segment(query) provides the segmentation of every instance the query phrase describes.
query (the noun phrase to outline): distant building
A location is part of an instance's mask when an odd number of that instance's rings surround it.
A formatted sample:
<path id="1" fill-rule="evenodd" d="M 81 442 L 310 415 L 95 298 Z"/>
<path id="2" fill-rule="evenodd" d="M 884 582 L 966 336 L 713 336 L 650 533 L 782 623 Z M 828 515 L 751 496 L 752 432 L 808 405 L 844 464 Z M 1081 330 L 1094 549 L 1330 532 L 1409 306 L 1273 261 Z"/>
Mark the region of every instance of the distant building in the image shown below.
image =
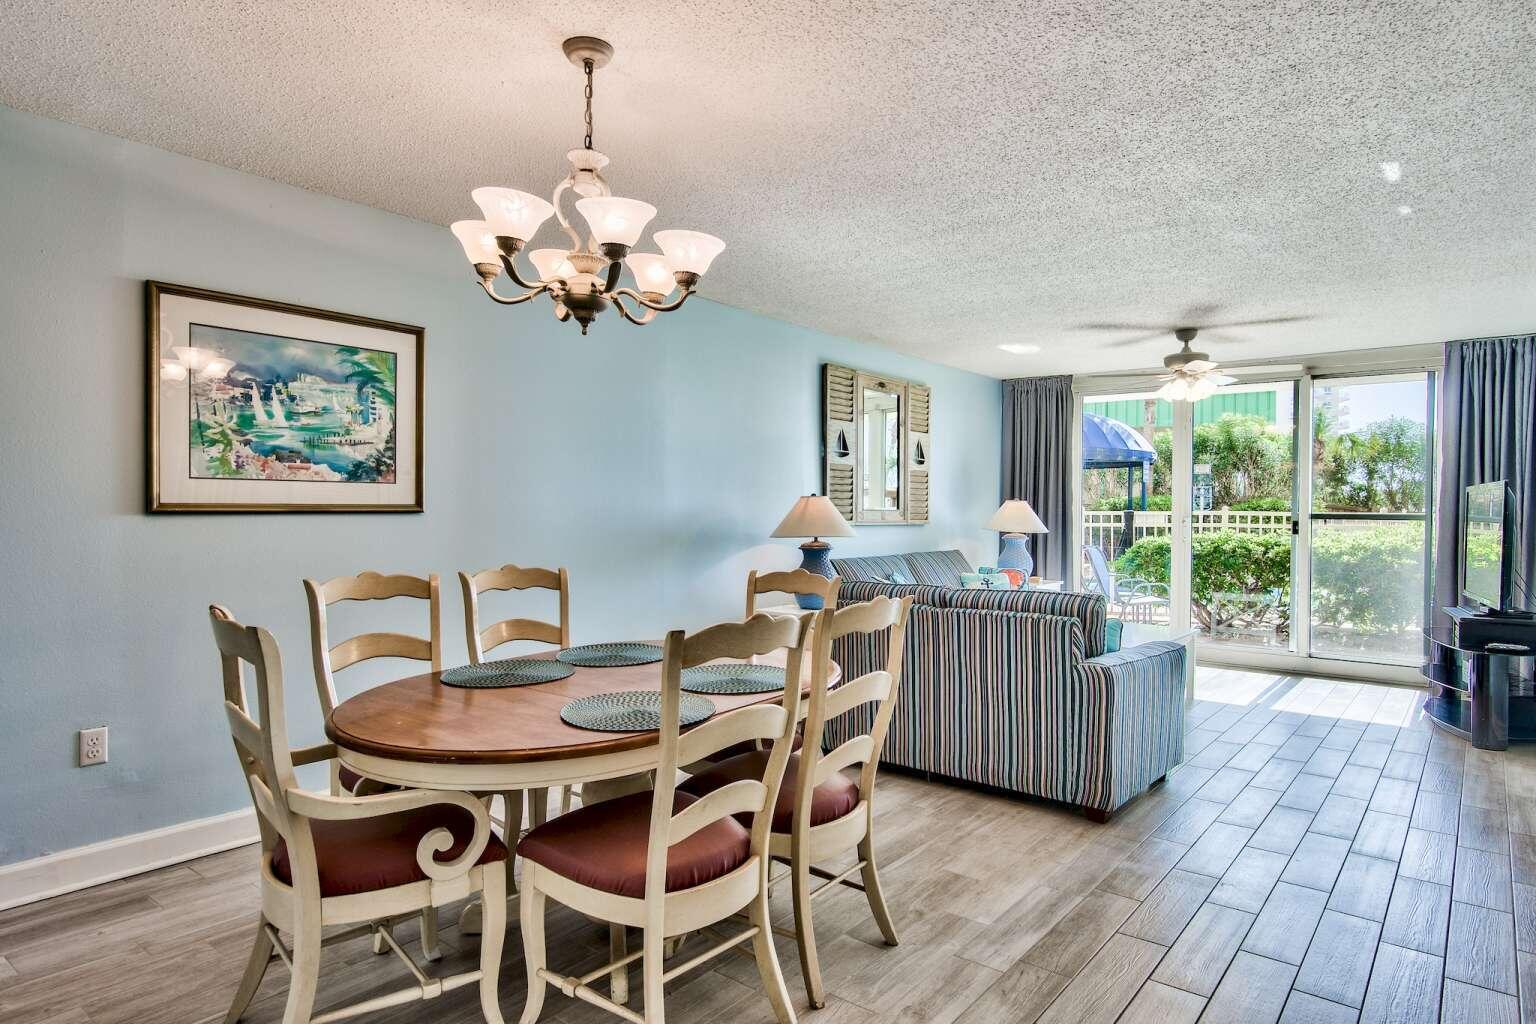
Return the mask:
<path id="1" fill-rule="evenodd" d="M 1194 422 L 1196 426 L 1215 422 L 1228 414 L 1257 417 L 1271 427 L 1278 423 L 1277 393 L 1272 389 L 1219 393 L 1196 403 L 1194 407 Z M 1152 431 L 1173 428 L 1173 410 L 1171 402 L 1160 399 L 1120 399 L 1109 401 L 1084 401 L 1084 410 L 1122 422 L 1146 434 Z M 1147 405 L 1150 400 L 1152 407 L 1149 418 Z"/>

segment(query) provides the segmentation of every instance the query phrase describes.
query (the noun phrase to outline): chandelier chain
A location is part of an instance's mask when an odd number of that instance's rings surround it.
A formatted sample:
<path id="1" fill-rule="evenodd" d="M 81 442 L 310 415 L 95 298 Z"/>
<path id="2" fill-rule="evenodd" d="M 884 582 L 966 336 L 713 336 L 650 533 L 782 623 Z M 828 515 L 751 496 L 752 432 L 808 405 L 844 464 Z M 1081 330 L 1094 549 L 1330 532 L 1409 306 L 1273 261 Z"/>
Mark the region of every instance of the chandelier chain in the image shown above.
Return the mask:
<path id="1" fill-rule="evenodd" d="M 593 150 L 593 115 L 592 111 L 594 62 L 590 58 L 584 60 L 583 64 L 586 80 L 584 92 L 585 104 L 585 126 L 584 149 Z"/>

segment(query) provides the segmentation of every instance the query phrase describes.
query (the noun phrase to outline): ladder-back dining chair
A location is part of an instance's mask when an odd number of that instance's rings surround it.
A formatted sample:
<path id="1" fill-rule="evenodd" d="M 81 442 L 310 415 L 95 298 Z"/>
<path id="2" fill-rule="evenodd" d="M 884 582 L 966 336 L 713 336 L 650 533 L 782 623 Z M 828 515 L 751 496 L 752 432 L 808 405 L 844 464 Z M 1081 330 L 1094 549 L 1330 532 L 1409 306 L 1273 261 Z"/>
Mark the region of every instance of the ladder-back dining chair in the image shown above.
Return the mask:
<path id="1" fill-rule="evenodd" d="M 800 596 L 818 597 L 822 600 L 824 609 L 835 607 L 837 592 L 841 582 L 839 577 L 823 577 L 804 569 L 761 573 L 753 569 L 749 574 L 747 580 L 745 617 L 749 619 L 756 613 L 756 596 L 766 593 L 784 593 Z"/>
<path id="2" fill-rule="evenodd" d="M 433 672 L 441 670 L 441 648 L 439 579 L 435 573 L 425 578 L 399 574 L 388 575 L 367 571 L 354 576 L 341 576 L 322 582 L 311 579 L 302 580 L 309 606 L 312 654 L 316 686 L 323 713 L 328 720 L 338 702 L 334 674 L 354 665 L 377 658 L 392 657 L 428 662 Z M 430 630 L 427 638 L 392 632 L 365 632 L 334 644 L 329 634 L 328 607 L 339 602 L 386 600 L 401 597 L 427 600 Z M 339 765 L 335 771 L 340 788 L 349 792 L 356 791 L 362 777 Z"/>
<path id="3" fill-rule="evenodd" d="M 225 1022 L 237 1022 L 251 1002 L 275 952 L 291 969 L 284 1024 L 310 1024 L 323 945 L 369 933 L 405 962 L 416 983 L 319 1016 L 325 1021 L 436 996 L 478 982 L 482 1012 L 489 1024 L 503 1024 L 496 995 L 506 917 L 507 847 L 492 833 L 485 806 L 468 794 L 407 789 L 364 796 L 311 793 L 298 787 L 294 767 L 336 757 L 330 743 L 294 751 L 288 747 L 282 665 L 277 643 L 267 630 L 241 625 L 221 606 L 210 607 L 210 620 L 221 660 L 225 709 L 236 751 L 256 810 L 261 839 L 261 911 L 253 947 Z M 477 893 L 484 894 L 485 916 L 478 970 L 430 979 L 395 940 L 388 927 L 398 920 Z M 255 685 L 255 717 L 247 700 L 244 665 L 249 665 Z M 354 926 L 322 937 L 324 927 Z M 279 931 L 290 932 L 293 946 L 284 945 Z"/>
<path id="4" fill-rule="evenodd" d="M 797 941 L 809 1001 L 815 1009 L 826 1005 L 811 912 L 811 900 L 828 887 L 840 884 L 864 891 L 886 944 L 894 946 L 899 940 L 881 889 L 873 845 L 873 793 L 884 740 L 894 710 L 899 685 L 905 629 L 913 598 L 880 598 L 815 615 L 812 673 L 803 747 L 789 759 L 781 792 L 771 821 L 770 856 L 791 866 Z M 832 646 L 837 639 L 853 633 L 875 633 L 890 631 L 885 667 L 863 674 L 829 691 Z M 681 790 L 702 798 L 761 772 L 765 754 L 754 751 L 719 763 L 682 783 Z M 824 726 L 829 719 L 854 711 L 870 729 L 823 754 Z M 835 874 L 817 866 L 856 850 L 854 866 Z M 861 766 L 856 782 L 843 771 L 856 765 Z M 812 889 L 812 876 L 824 881 Z M 861 884 L 849 880 L 855 874 L 861 875 Z"/>
<path id="5" fill-rule="evenodd" d="M 428 662 L 433 672 L 441 670 L 441 628 L 439 578 L 435 573 L 426 577 L 366 571 L 354 576 L 341 576 L 322 582 L 306 578 L 302 581 L 308 601 L 315 680 L 322 711 L 327 721 L 338 703 L 334 674 L 365 661 L 388 657 Z M 367 632 L 333 644 L 329 634 L 328 607 L 341 601 L 377 601 L 403 597 L 428 601 L 429 634 L 427 638 L 392 632 Z M 365 778 L 333 759 L 331 766 L 332 793 L 346 792 L 358 795 L 393 788 Z M 440 959 L 435 912 L 426 911 L 421 920 L 424 950 L 430 960 Z M 374 951 L 381 954 L 387 951 L 386 945 L 376 937 Z"/>
<path id="6" fill-rule="evenodd" d="M 458 575 L 464 600 L 466 645 L 472 665 L 481 665 L 488 652 L 506 643 L 521 640 L 548 643 L 563 649 L 570 646 L 569 577 L 566 569 L 526 568 L 508 564 L 496 569 L 488 569 L 473 574 L 460 571 Z M 558 593 L 558 623 L 522 618 L 507 618 L 481 628 L 479 596 L 487 592 L 523 591 L 530 589 L 550 590 Z M 542 824 L 547 815 L 547 788 L 529 790 L 528 820 L 534 825 Z M 504 793 L 507 835 L 514 836 L 521 827 L 521 796 L 514 793 Z M 563 786 L 560 791 L 561 813 L 567 813 L 571 806 L 571 787 Z"/>
<path id="7" fill-rule="evenodd" d="M 773 945 L 767 898 L 768 843 L 771 820 L 798 716 L 801 692 L 800 673 L 810 615 L 794 618 L 761 614 L 743 623 L 723 623 L 689 636 L 680 630 L 669 633 L 664 644 L 659 762 L 655 789 L 583 807 L 531 831 L 518 846 L 524 863 L 520 910 L 529 997 L 520 1024 L 537 1021 L 549 985 L 639 1024 L 661 1024 L 664 1018 L 663 984 L 750 939 L 762 982 L 779 1023 L 795 1021 Z M 717 716 L 680 734 L 681 673 L 684 669 L 718 659 L 743 659 L 782 650 L 787 658 L 784 702 L 752 705 Z M 544 911 L 549 897 L 587 916 L 643 930 L 642 949 L 634 954 L 619 953 L 614 961 L 579 976 L 567 976 L 547 968 Z M 758 777 L 739 780 L 701 799 L 676 790 L 677 768 L 730 745 L 755 738 L 775 741 Z M 745 910 L 749 926 L 670 969 L 664 962 L 668 939 L 716 925 Z M 644 1006 L 641 1014 L 601 995 L 590 982 L 620 972 L 637 959 L 642 965 Z M 736 816 L 752 815 L 750 831 Z"/>

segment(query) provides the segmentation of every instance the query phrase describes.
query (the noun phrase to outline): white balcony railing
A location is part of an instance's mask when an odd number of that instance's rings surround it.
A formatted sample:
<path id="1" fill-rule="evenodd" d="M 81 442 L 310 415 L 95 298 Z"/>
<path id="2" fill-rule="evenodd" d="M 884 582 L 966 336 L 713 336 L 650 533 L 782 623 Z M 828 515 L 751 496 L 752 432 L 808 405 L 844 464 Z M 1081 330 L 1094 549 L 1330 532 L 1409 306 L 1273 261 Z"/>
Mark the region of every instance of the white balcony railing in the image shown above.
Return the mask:
<path id="1" fill-rule="evenodd" d="M 1203 511 L 1190 514 L 1193 534 L 1220 532 L 1261 534 L 1290 532 L 1291 514 L 1285 511 Z M 1083 515 L 1083 536 L 1085 544 L 1095 546 L 1110 556 L 1120 549 L 1125 520 L 1124 511 L 1085 511 Z M 1131 544 L 1147 537 L 1165 536 L 1172 534 L 1173 516 L 1172 512 L 1134 511 L 1131 516 Z"/>

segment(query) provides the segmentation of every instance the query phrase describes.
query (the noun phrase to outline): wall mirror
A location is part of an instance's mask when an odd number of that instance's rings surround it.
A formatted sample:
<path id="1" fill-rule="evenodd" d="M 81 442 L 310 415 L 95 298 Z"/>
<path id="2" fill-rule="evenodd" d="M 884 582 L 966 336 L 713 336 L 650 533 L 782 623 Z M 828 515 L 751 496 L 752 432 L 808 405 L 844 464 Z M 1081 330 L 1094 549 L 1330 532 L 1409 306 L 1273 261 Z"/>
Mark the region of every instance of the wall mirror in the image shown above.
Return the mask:
<path id="1" fill-rule="evenodd" d="M 882 514 L 901 511 L 903 498 L 901 457 L 903 402 L 900 389 L 882 381 L 861 382 L 860 395 L 861 416 L 860 445 L 862 460 L 860 476 L 861 512 Z"/>
<path id="2" fill-rule="evenodd" d="M 846 519 L 857 525 L 927 523 L 931 442 L 929 430 L 930 389 L 923 385 L 834 364 L 825 364 L 823 382 L 824 435 L 823 454 L 825 492 Z"/>

